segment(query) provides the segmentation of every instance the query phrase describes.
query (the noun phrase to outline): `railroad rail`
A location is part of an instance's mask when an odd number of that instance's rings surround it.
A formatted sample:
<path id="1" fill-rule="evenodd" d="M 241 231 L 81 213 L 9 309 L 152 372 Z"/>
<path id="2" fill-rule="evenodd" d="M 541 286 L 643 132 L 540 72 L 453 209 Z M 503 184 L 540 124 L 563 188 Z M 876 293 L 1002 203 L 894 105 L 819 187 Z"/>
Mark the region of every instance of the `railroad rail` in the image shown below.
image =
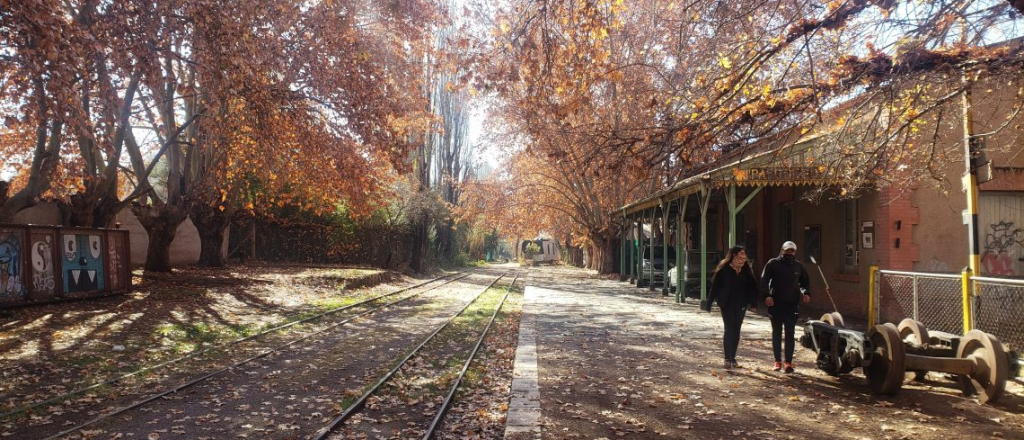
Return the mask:
<path id="1" fill-rule="evenodd" d="M 360 302 L 337 308 L 313 317 L 276 327 L 261 334 L 282 329 L 295 324 L 360 306 L 404 292 L 447 278 L 444 282 L 388 303 L 366 310 L 325 327 L 291 340 L 278 346 L 236 362 L 229 365 L 168 389 L 154 394 L 135 402 L 110 412 L 101 414 L 87 421 L 49 436 L 45 440 L 57 439 L 124 413 L 138 408 L 169 395 L 177 393 L 256 360 L 278 352 L 315 336 L 334 329 L 360 318 L 390 307 L 469 276 L 471 274 L 450 274 L 374 297 Z M 242 341 L 238 340 L 228 344 L 233 344 Z M 249 339 L 257 335 L 251 335 Z"/>
<path id="2" fill-rule="evenodd" d="M 357 307 L 404 292 L 412 290 L 445 278 L 456 277 L 453 281 L 469 276 L 457 272 L 438 277 L 410 286 L 405 287 L 355 303 L 328 310 L 312 316 L 273 327 L 254 334 L 210 347 L 133 371 L 125 374 L 74 390 L 64 394 L 22 406 L 0 414 L 0 420 L 53 403 L 64 401 L 70 398 L 104 386 L 111 385 L 135 376 L 175 364 L 179 362 L 233 346 L 243 342 L 257 339 L 266 335 L 327 316 Z"/>
<path id="3" fill-rule="evenodd" d="M 418 354 L 420 350 L 424 347 L 463 313 L 502 278 L 509 273 L 505 272 L 477 293 L 474 298 L 456 313 L 451 316 L 424 339 L 389 371 L 379 379 L 352 404 L 326 426 L 322 428 L 313 435 L 309 440 L 323 440 L 328 438 L 334 431 L 365 406 L 367 399 L 378 392 L 382 386 L 394 377 L 402 368 L 405 364 Z M 520 274 L 516 273 L 490 318 L 459 373 L 423 438 L 425 440 L 432 439 L 444 416 L 450 407 L 459 386 L 480 348 L 497 315 L 503 306 Z"/>

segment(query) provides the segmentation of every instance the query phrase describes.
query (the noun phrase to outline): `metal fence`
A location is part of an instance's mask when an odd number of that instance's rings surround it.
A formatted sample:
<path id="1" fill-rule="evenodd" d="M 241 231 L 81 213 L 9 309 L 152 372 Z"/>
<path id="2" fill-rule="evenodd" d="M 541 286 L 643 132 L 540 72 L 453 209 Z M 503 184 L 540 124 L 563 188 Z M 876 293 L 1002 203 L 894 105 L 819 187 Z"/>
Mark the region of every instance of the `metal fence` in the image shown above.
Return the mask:
<path id="1" fill-rule="evenodd" d="M 926 273 L 879 270 L 876 274 L 876 284 L 875 314 L 878 323 L 892 322 L 897 324 L 903 319 L 909 317 L 921 322 L 930 330 L 936 330 L 961 335 L 965 333 L 963 318 L 962 276 L 958 274 Z"/>
<path id="2" fill-rule="evenodd" d="M 897 323 L 908 316 L 922 323 L 930 330 L 937 330 L 959 335 L 965 334 L 963 301 L 964 277 L 960 274 L 909 272 L 877 270 L 873 298 L 875 322 L 880 323 L 888 322 Z M 971 321 L 973 327 L 994 335 L 1010 350 L 1024 351 L 1024 280 L 1003 278 L 971 277 Z"/>
<path id="3" fill-rule="evenodd" d="M 974 327 L 981 330 L 994 335 L 1010 350 L 1021 352 L 1024 348 L 1024 280 L 1015 279 L 978 277 L 972 277 L 974 292 L 972 304 L 972 311 Z"/>

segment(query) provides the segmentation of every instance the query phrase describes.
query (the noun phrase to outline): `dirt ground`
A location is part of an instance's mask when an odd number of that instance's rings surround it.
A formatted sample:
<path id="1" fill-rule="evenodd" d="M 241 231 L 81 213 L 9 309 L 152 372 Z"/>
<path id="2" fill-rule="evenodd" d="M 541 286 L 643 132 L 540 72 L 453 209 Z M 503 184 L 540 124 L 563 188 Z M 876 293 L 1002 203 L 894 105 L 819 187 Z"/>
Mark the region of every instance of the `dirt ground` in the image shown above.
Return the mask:
<path id="1" fill-rule="evenodd" d="M 907 382 L 898 396 L 873 396 L 860 369 L 841 377 L 832 377 L 814 368 L 814 352 L 796 345 L 797 372 L 790 374 L 771 371 L 770 325 L 763 315 L 748 315 L 739 352 L 740 369 L 722 370 L 721 315 L 699 311 L 695 305 L 675 305 L 670 298 L 569 268 L 536 268 L 523 301 L 539 311 L 538 348 L 543 439 L 719 439 L 802 439 L 806 438 L 877 439 L 1024 438 L 1024 396 L 1020 382 L 1011 382 L 1004 397 L 996 404 L 984 405 L 962 395 L 955 383 L 932 372 L 923 383 Z"/>
<path id="2" fill-rule="evenodd" d="M 103 298 L 3 310 L 0 314 L 0 369 L 4 377 L 0 384 L 0 413 L 168 360 L 187 355 L 259 332 L 270 327 L 312 315 L 418 281 L 375 269 L 345 267 L 239 266 L 225 270 L 180 269 L 168 276 L 144 281 L 136 276 L 136 287 L 131 293 Z M 187 361 L 157 373 L 191 367 Z M 87 400 L 99 398 L 94 393 L 77 397 Z"/>
<path id="3" fill-rule="evenodd" d="M 813 368 L 814 352 L 796 347 L 797 372 L 789 375 L 771 371 L 770 327 L 764 315 L 748 314 L 739 353 L 740 370 L 721 369 L 721 316 L 697 310 L 695 305 L 677 305 L 668 297 L 581 270 L 557 267 L 531 267 L 524 295 L 517 295 L 484 347 L 484 358 L 472 368 L 465 388 L 438 438 L 503 439 L 519 320 L 519 303 L 528 303 L 536 325 L 543 439 L 800 439 L 804 438 L 885 439 L 1024 438 L 1024 390 L 1018 380 L 1010 383 L 1006 394 L 997 404 L 983 405 L 962 395 L 954 382 L 933 373 L 922 383 L 908 381 L 897 396 L 873 396 L 860 369 L 837 379 Z M 261 267 L 215 271 L 185 270 L 170 278 L 142 283 L 133 295 L 13 310 L 0 319 L 0 411 L 10 409 L 147 365 L 200 350 L 286 322 L 421 281 L 355 268 Z M 146 412 L 137 422 L 168 421 L 161 438 L 189 438 L 179 422 L 185 409 L 173 410 L 188 399 L 200 399 L 213 413 L 241 411 L 236 424 L 254 438 L 265 436 L 288 438 L 298 425 L 315 425 L 341 409 L 341 402 L 376 375 L 351 364 L 331 367 L 352 384 L 281 376 L 303 355 L 319 360 L 331 353 L 300 351 L 262 363 L 255 376 L 198 388 L 193 394 L 167 401 Z M 114 400 L 99 391 L 78 397 L 75 401 L 27 415 L 31 426 L 57 428 L 66 417 L 60 413 L 102 406 Z M 398 357 L 400 343 L 385 353 L 372 338 L 336 347 L 340 358 L 385 364 Z M 318 393 L 319 400 L 237 402 L 248 389 L 270 394 L 279 386 Z M 190 361 L 148 377 L 158 389 L 196 365 Z M 15 438 L 27 422 L 24 418 L 0 422 L 0 435 Z M 192 419 L 207 426 L 228 427 L 223 420 L 199 419 L 198 413 Z M 236 356 L 244 356 L 288 335 L 256 344 Z M 388 437 L 391 432 L 369 428 L 366 438 Z M 201 431 L 216 438 L 227 431 Z M 223 363 L 227 358 L 211 358 L 209 364 Z M 396 323 L 391 332 L 409 328 Z M 373 287 L 343 288 L 383 282 Z M 95 439 L 115 431 L 108 428 Z"/>
<path id="4" fill-rule="evenodd" d="M 51 405 L 6 417 L 0 424 L 0 438 L 42 438 L 201 375 L 276 346 L 299 335 L 314 333 L 314 338 L 151 403 L 143 407 L 70 433 L 67 438 L 304 438 L 326 424 L 430 330 L 497 275 L 513 267 L 473 268 L 469 277 L 427 285 L 438 287 L 399 306 L 333 329 L 330 316 L 225 348 L 224 343 L 268 328 L 424 281 L 371 270 L 346 268 L 258 267 L 223 271 L 183 270 L 170 277 L 145 282 L 132 295 L 12 310 L 0 327 L 6 350 L 0 360 L 4 367 L 5 411 L 158 362 L 208 349 L 212 352 L 154 370 L 136 383 L 127 380 Z M 500 438 L 504 427 L 521 292 L 516 288 L 482 348 L 482 358 L 473 365 L 456 402 L 439 434 L 440 438 Z M 453 339 L 434 350 L 460 352 L 464 346 Z M 372 438 L 390 429 L 370 425 L 360 438 Z M 419 379 L 431 371 L 427 362 L 412 387 L 436 387 Z M 393 413 L 423 410 L 402 400 Z M 440 374 L 438 384 L 450 380 L 447 374 Z"/>

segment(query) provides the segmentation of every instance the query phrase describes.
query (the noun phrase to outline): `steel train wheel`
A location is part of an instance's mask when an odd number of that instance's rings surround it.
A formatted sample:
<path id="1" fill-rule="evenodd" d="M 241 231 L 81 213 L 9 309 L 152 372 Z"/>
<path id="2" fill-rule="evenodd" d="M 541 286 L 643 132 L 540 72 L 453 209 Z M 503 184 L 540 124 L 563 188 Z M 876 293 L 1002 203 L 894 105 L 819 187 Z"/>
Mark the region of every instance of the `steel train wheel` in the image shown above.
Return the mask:
<path id="1" fill-rule="evenodd" d="M 922 323 L 911 318 L 903 319 L 898 326 L 898 330 L 902 340 L 908 343 L 919 345 L 925 345 L 929 344 L 930 339 L 927 328 Z"/>
<path id="2" fill-rule="evenodd" d="M 908 344 L 923 346 L 930 343 L 930 338 L 927 329 L 924 324 L 911 318 L 904 318 L 898 326 L 898 329 L 901 339 Z M 929 371 L 915 371 L 914 381 L 923 381 Z"/>
<path id="3" fill-rule="evenodd" d="M 833 312 L 822 315 L 820 320 L 833 326 L 840 328 L 845 328 L 845 324 L 842 315 L 838 312 Z"/>
<path id="4" fill-rule="evenodd" d="M 1009 368 L 1006 352 L 1001 342 L 993 335 L 975 329 L 970 331 L 961 339 L 957 354 L 958 358 L 975 360 L 976 366 L 975 371 L 969 376 L 959 376 L 958 379 L 965 395 L 971 395 L 978 394 L 979 403 L 995 402 L 1000 398 L 1005 389 Z"/>
<path id="5" fill-rule="evenodd" d="M 881 325 L 877 325 L 869 332 L 868 337 L 874 348 L 870 363 L 864 367 L 864 372 L 868 379 L 873 392 L 880 394 L 895 394 L 902 386 L 905 373 L 905 349 L 897 327 L 889 322 Z"/>

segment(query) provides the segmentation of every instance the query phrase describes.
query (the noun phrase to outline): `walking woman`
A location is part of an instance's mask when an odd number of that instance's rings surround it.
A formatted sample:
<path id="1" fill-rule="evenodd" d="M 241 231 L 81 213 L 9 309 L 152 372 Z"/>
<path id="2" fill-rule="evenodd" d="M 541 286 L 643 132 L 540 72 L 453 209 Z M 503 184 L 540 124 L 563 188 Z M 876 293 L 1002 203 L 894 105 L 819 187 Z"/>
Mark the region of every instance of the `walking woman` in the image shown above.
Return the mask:
<path id="1" fill-rule="evenodd" d="M 712 302 L 717 300 L 722 316 L 724 327 L 723 345 L 724 353 L 724 369 L 739 368 L 736 358 L 740 337 L 740 331 L 748 306 L 752 309 L 757 309 L 758 283 L 753 271 L 747 262 L 747 257 L 744 247 L 737 245 L 730 248 L 725 258 L 718 265 L 712 277 L 711 287 L 704 310 L 710 311 Z"/>

